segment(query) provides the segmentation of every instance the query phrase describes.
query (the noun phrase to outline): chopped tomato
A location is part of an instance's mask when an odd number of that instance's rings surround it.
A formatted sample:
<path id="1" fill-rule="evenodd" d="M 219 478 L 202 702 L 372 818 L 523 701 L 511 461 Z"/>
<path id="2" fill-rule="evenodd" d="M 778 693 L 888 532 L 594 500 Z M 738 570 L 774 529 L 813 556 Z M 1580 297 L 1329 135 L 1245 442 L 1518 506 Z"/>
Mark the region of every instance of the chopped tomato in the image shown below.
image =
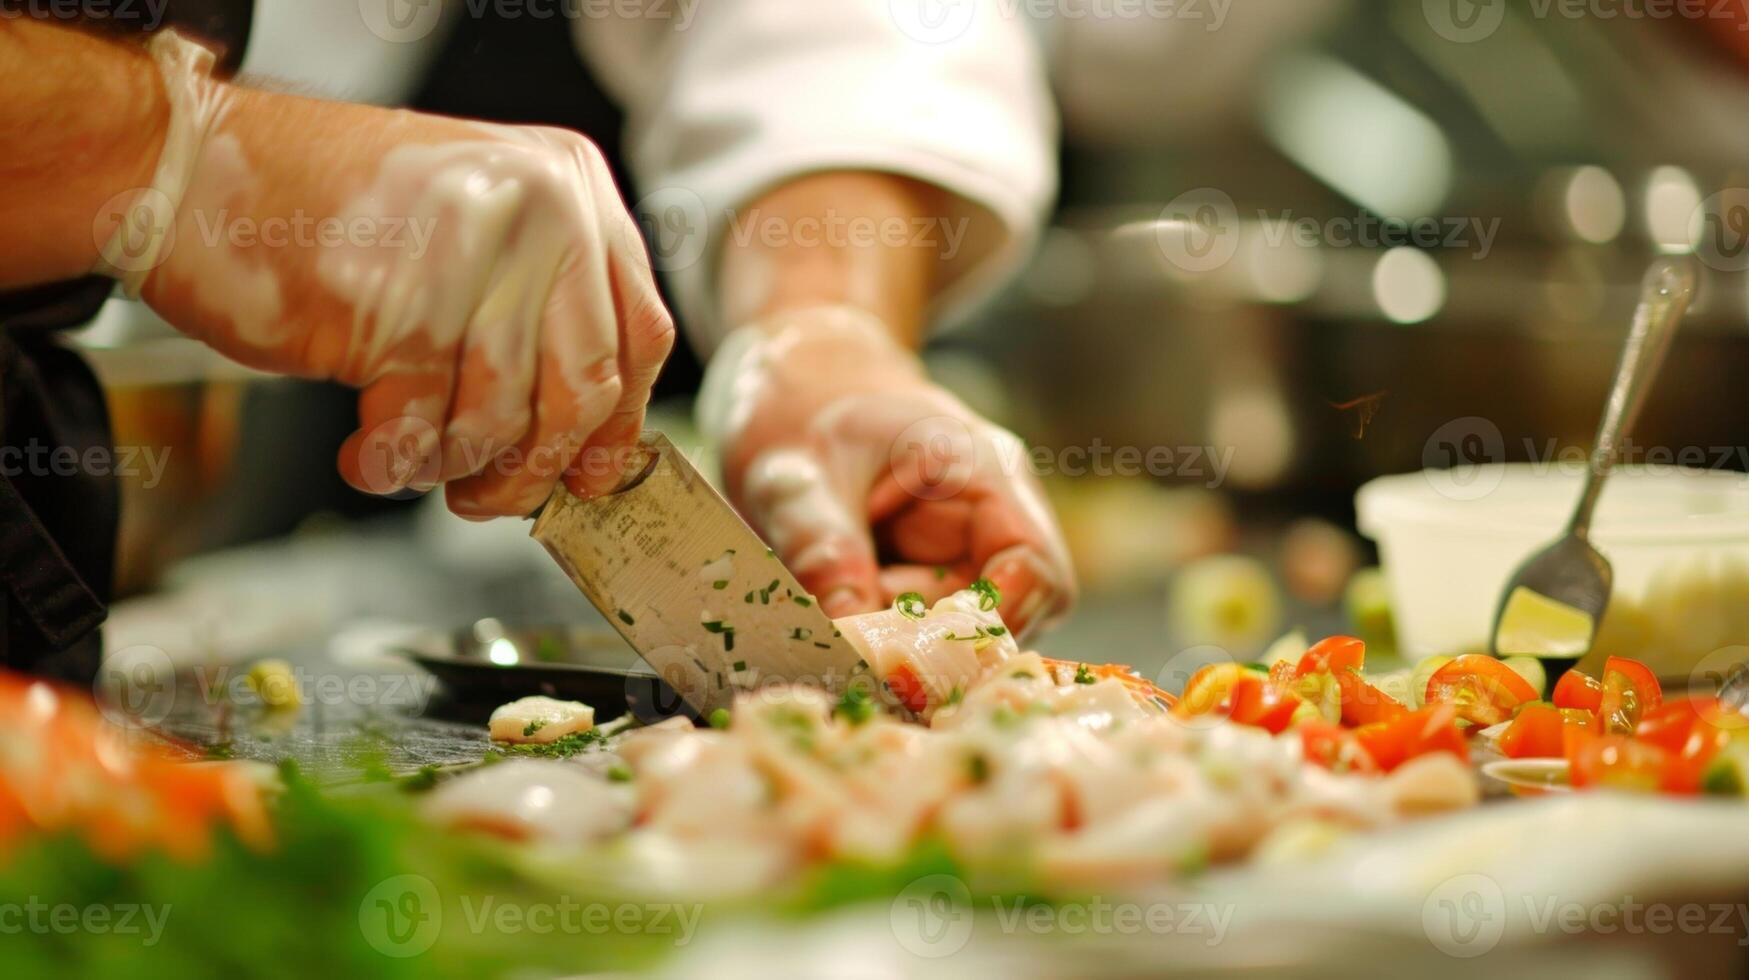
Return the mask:
<path id="1" fill-rule="evenodd" d="M 1265 729 L 1274 735 L 1286 730 L 1301 701 L 1296 695 L 1254 675 L 1247 674 L 1236 681 L 1218 711 L 1235 722 Z"/>
<path id="2" fill-rule="evenodd" d="M 909 664 L 901 663 L 886 679 L 886 686 L 904 707 L 915 714 L 921 714 L 929 707 L 929 694 L 921 680 Z"/>
<path id="3" fill-rule="evenodd" d="M 1569 670 L 1561 676 L 1555 687 L 1552 697 L 1553 705 L 1558 708 L 1582 709 L 1594 712 L 1598 711 L 1602 695 L 1602 685 L 1597 679 L 1576 670 Z"/>
<path id="4" fill-rule="evenodd" d="M 1390 771 L 1410 759 L 1433 752 L 1448 751 L 1467 761 L 1468 753 L 1464 734 L 1456 725 L 1458 710 L 1450 704 L 1439 704 L 1406 713 L 1390 721 L 1369 724 L 1355 730 L 1355 736 L 1383 771 Z"/>
<path id="5" fill-rule="evenodd" d="M 1457 657 L 1434 673 L 1429 679 L 1424 698 L 1425 704 L 1453 704 L 1459 717 L 1481 726 L 1489 726 L 1508 719 L 1519 704 L 1538 700 L 1539 692 L 1520 675 L 1495 658 L 1481 654 L 1470 654 Z"/>
<path id="6" fill-rule="evenodd" d="M 1694 793 L 1699 791 L 1702 777 L 1709 763 L 1732 739 L 1731 732 L 1715 723 L 1721 717 L 1716 697 L 1688 697 L 1665 703 L 1645 714 L 1635 729 L 1635 737 L 1639 742 L 1657 747 L 1669 754 L 1669 761 L 1661 781 L 1661 788 L 1674 793 Z"/>
<path id="7" fill-rule="evenodd" d="M 1604 787 L 1654 793 L 1663 785 L 1670 762 L 1670 754 L 1658 746 L 1618 734 L 1601 734 L 1569 728 L 1565 730 L 1565 751 L 1569 764 L 1569 780 L 1575 788 Z"/>
<path id="8" fill-rule="evenodd" d="M 1303 676 L 1316 672 L 1341 672 L 1345 670 L 1358 670 L 1364 665 L 1365 643 L 1358 638 L 1346 636 L 1333 636 L 1317 642 L 1302 656 L 1295 670 L 1295 676 Z"/>
<path id="9" fill-rule="evenodd" d="M 1341 720 L 1344 725 L 1357 726 L 1391 721 L 1409 712 L 1407 707 L 1363 679 L 1359 673 L 1353 670 L 1338 670 L 1333 673 L 1340 692 L 1341 704 Z"/>
<path id="10" fill-rule="evenodd" d="M 1582 709 L 1564 709 L 1538 702 L 1524 705 L 1499 740 L 1498 747 L 1502 755 L 1512 758 L 1559 758 L 1563 756 L 1565 728 L 1571 726 L 1590 731 L 1593 725 L 1594 715 Z"/>
<path id="11" fill-rule="evenodd" d="M 1652 671 L 1640 662 L 1625 658 L 1609 657 L 1605 665 L 1598 715 L 1604 731 L 1620 734 L 1632 733 L 1641 718 L 1648 712 L 1656 709 L 1662 702 L 1661 686 Z"/>
<path id="12" fill-rule="evenodd" d="M 1379 771 L 1377 763 L 1361 744 L 1355 733 L 1330 722 L 1313 720 L 1302 723 L 1297 730 L 1300 734 L 1304 759 L 1335 772 L 1365 773 Z"/>

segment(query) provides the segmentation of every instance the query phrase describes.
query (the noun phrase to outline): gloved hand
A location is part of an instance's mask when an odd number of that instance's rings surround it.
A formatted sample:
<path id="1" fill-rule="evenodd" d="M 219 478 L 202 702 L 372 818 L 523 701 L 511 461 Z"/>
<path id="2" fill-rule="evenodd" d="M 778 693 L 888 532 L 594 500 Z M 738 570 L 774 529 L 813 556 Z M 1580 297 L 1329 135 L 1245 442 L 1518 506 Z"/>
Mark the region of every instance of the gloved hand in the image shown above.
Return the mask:
<path id="1" fill-rule="evenodd" d="M 1065 546 L 1018 438 L 983 419 L 926 377 L 916 356 L 891 339 L 880 322 L 854 309 L 832 307 L 793 312 L 731 334 L 711 363 L 699 408 L 701 426 L 721 449 L 727 493 L 829 615 L 836 617 L 882 608 L 901 593 L 917 591 L 930 603 L 983 576 L 1002 591 L 1001 615 L 1019 635 L 1064 613 L 1075 598 L 1075 582 Z"/>
<path id="2" fill-rule="evenodd" d="M 567 130 L 492 125 L 237 89 L 173 66 L 165 70 L 173 116 L 152 194 L 173 205 L 174 232 L 137 249 L 107 249 L 107 266 L 173 324 L 244 364 L 278 372 L 335 380 L 360 388 L 360 428 L 340 449 L 339 469 L 352 486 L 379 494 L 446 483 L 449 505 L 462 516 L 526 515 L 543 502 L 562 474 L 573 491 L 587 495 L 611 489 L 636 445 L 651 384 L 672 346 L 672 322 L 658 295 L 640 237 L 594 144 Z"/>

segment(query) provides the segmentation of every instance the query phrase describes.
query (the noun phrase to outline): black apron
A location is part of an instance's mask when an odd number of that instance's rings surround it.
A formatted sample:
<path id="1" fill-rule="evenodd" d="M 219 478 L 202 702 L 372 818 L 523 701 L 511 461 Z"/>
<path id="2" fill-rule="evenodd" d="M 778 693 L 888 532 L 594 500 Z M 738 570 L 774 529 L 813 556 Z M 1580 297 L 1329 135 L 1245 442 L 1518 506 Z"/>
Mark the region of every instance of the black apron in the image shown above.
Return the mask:
<path id="1" fill-rule="evenodd" d="M 0 661 L 6 668 L 87 683 L 95 676 L 100 652 L 96 629 L 106 615 L 112 580 L 120 497 L 112 466 L 63 465 L 69 449 L 84 461 L 87 451 L 111 452 L 108 416 L 103 394 L 87 364 L 60 343 L 59 329 L 89 320 L 112 286 L 106 279 L 85 281 L 0 297 L 0 585 Z"/>
<path id="2" fill-rule="evenodd" d="M 61 341 L 61 330 L 90 321 L 112 290 L 112 281 L 95 277 L 0 294 L 0 667 L 83 683 L 94 680 L 102 650 L 97 629 L 106 616 L 112 588 L 120 499 L 113 466 L 67 465 L 69 449 L 82 462 L 90 450 L 107 464 L 113 461 L 106 401 L 89 367 Z M 211 46 L 219 55 L 218 74 L 232 74 L 241 62 L 252 21 L 253 0 L 171 0 L 160 7 L 162 21 L 149 19 L 150 4 L 128 4 L 129 16 L 114 4 L 93 4 L 93 16 L 79 26 L 142 44 L 152 31 L 173 26 Z M 61 9 L 14 0 L 0 0 L 0 15 L 66 18 Z"/>

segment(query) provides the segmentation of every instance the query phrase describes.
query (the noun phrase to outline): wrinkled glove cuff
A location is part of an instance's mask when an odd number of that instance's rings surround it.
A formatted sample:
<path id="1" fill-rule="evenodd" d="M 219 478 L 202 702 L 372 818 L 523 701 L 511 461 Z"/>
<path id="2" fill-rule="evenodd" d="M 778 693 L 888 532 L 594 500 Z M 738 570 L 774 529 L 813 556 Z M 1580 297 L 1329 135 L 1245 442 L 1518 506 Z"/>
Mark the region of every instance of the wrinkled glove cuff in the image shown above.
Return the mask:
<path id="1" fill-rule="evenodd" d="M 168 257 L 174 234 L 177 214 L 193 176 L 201 148 L 212 129 L 221 121 L 231 104 L 223 87 L 211 78 L 216 61 L 215 53 L 172 30 L 155 34 L 147 48 L 163 78 L 170 111 L 169 125 L 150 188 L 137 189 L 114 234 L 102 247 L 94 273 L 117 279 L 128 297 L 137 299 L 150 273 Z"/>

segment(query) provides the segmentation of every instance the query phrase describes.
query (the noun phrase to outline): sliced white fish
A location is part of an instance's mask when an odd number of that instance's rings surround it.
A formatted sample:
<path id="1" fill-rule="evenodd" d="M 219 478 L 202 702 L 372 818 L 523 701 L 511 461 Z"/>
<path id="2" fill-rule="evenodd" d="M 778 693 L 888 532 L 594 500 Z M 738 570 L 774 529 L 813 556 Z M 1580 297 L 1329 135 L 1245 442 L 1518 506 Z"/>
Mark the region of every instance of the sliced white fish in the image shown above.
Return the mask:
<path id="1" fill-rule="evenodd" d="M 569 734 L 587 731 L 594 727 L 594 708 L 581 702 L 560 700 L 543 696 L 530 696 L 502 705 L 493 711 L 489 723 L 490 737 L 496 741 L 516 743 L 549 744 Z"/>

